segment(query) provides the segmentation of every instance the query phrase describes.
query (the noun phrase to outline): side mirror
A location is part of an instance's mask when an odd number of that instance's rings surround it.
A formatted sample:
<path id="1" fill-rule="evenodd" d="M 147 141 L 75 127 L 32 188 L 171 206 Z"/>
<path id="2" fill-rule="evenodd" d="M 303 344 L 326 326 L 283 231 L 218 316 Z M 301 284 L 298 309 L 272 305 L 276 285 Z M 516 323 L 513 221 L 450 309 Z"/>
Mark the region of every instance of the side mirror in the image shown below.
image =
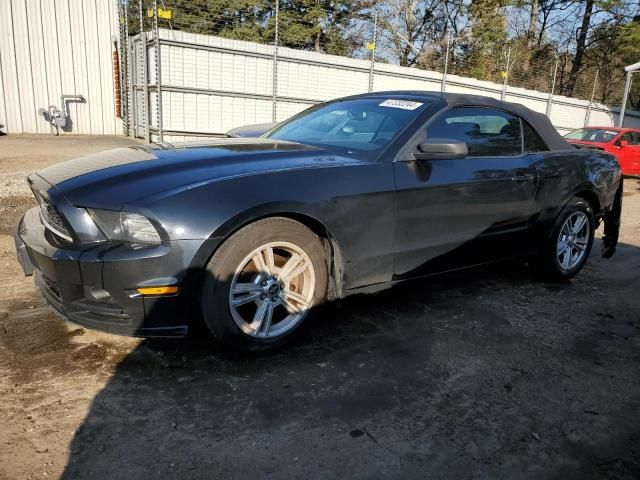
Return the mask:
<path id="1" fill-rule="evenodd" d="M 619 147 L 621 148 L 625 147 L 630 143 L 626 140 L 620 140 L 619 143 Z"/>
<path id="2" fill-rule="evenodd" d="M 429 139 L 417 146 L 419 151 L 413 154 L 413 158 L 416 160 L 434 160 L 461 159 L 467 157 L 469 153 L 467 143 L 457 140 L 442 138 L 435 138 Z"/>

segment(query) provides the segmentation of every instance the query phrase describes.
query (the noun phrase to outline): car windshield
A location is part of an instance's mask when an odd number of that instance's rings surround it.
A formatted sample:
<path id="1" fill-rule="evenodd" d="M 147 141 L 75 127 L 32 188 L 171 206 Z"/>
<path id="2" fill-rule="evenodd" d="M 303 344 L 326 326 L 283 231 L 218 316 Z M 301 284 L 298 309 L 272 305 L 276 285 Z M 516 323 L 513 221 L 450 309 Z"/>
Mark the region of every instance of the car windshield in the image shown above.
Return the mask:
<path id="1" fill-rule="evenodd" d="M 359 158 L 371 158 L 381 152 L 399 133 L 406 126 L 424 110 L 428 104 L 428 100 L 420 99 L 419 101 L 394 98 L 382 98 L 364 98 L 334 102 L 313 107 L 294 117 L 266 135 L 269 138 L 289 141 L 329 148 L 342 154 Z"/>
<path id="2" fill-rule="evenodd" d="M 613 130 L 593 128 L 582 128 L 569 133 L 564 137 L 568 139 L 588 141 L 593 142 L 606 143 L 612 140 L 619 132 Z"/>

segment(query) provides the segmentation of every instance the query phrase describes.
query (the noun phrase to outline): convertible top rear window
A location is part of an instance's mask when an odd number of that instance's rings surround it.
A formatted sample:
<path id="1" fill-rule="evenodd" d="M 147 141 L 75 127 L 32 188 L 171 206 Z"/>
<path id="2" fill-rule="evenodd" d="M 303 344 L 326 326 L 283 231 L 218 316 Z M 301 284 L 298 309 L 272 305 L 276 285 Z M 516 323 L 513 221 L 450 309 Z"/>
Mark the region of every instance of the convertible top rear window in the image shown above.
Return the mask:
<path id="1" fill-rule="evenodd" d="M 269 138 L 290 141 L 332 149 L 344 155 L 362 158 L 371 158 L 379 153 L 413 120 L 431 103 L 423 99 L 419 101 L 404 99 L 377 97 L 379 98 L 362 98 L 335 102 L 310 108 L 286 122 L 268 135 Z"/>

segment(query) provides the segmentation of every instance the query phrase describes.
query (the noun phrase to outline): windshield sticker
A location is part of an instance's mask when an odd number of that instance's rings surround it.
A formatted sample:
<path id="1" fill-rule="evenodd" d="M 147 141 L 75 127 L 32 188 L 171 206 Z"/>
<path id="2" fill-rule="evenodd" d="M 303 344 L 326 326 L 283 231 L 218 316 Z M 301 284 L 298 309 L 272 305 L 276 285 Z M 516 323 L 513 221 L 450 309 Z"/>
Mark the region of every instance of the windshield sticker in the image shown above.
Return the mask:
<path id="1" fill-rule="evenodd" d="M 406 100 L 388 99 L 379 104 L 379 106 L 393 108 L 397 108 L 407 110 L 414 110 L 418 108 L 424 104 L 420 102 L 408 101 Z"/>

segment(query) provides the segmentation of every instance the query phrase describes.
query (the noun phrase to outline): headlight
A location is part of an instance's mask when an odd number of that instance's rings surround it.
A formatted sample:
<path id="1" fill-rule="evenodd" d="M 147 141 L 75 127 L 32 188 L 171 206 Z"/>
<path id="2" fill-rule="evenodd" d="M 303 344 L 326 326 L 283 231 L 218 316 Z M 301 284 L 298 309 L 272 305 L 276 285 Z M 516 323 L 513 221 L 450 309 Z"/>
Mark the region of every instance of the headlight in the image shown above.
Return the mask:
<path id="1" fill-rule="evenodd" d="M 150 221 L 144 216 L 138 213 L 91 209 L 87 209 L 89 214 L 106 237 L 112 240 L 117 240 L 130 243 L 143 244 L 161 244 L 161 239 L 159 233 Z"/>

